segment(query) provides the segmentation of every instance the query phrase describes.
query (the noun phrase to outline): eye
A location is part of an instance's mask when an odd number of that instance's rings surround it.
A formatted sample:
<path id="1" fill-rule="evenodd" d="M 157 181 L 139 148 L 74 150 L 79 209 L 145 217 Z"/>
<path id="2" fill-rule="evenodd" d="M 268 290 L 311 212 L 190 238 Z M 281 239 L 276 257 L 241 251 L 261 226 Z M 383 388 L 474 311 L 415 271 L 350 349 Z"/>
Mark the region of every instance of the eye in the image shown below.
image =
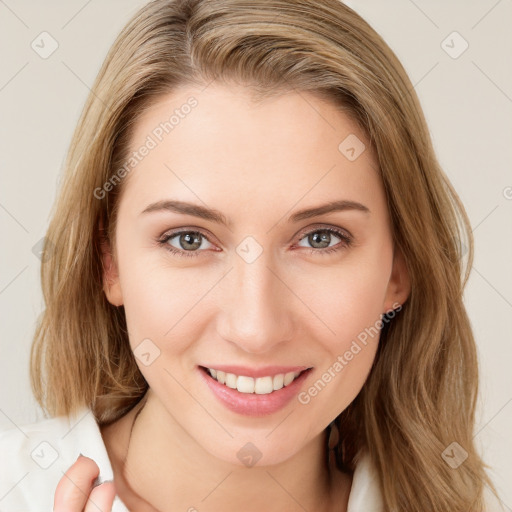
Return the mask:
<path id="1" fill-rule="evenodd" d="M 204 242 L 210 243 L 203 233 L 196 231 L 180 231 L 164 235 L 159 241 L 157 242 L 172 253 L 179 256 L 190 257 L 194 257 L 199 255 L 199 249 L 208 249 L 204 246 Z"/>
<path id="2" fill-rule="evenodd" d="M 312 250 L 308 251 L 311 254 L 329 254 L 351 246 L 352 242 L 352 237 L 346 233 L 339 229 L 330 227 L 325 228 L 318 228 L 305 233 L 305 236 L 302 237 L 300 241 L 304 241 L 312 246 Z M 337 243 L 331 244 L 336 238 L 341 241 Z M 299 244 L 299 247 L 306 247 L 303 245 Z"/>
<path id="3" fill-rule="evenodd" d="M 164 234 L 157 242 L 171 253 L 181 257 L 196 257 L 200 255 L 202 251 L 209 248 L 204 243 L 213 245 L 204 234 L 198 231 L 190 230 L 183 230 Z M 309 254 L 329 254 L 350 247 L 352 243 L 352 236 L 338 228 L 327 227 L 325 228 L 319 228 L 303 233 L 300 242 L 310 243 Z M 332 244 L 337 238 L 340 242 Z M 299 243 L 298 247 L 306 247 Z"/>

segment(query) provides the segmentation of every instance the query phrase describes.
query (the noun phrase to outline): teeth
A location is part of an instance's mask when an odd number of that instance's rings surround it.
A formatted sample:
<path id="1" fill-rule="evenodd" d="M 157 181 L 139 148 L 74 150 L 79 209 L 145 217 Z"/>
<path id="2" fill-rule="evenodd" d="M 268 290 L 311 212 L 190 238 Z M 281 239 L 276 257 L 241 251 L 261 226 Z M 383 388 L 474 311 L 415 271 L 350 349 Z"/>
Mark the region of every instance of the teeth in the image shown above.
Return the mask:
<path id="1" fill-rule="evenodd" d="M 273 386 L 274 390 L 278 390 L 282 388 L 284 384 L 284 374 L 279 374 L 273 377 Z"/>
<path id="2" fill-rule="evenodd" d="M 289 372 L 284 375 L 284 379 L 283 383 L 285 387 L 286 386 L 288 385 L 293 381 L 295 377 L 294 372 Z"/>
<path id="3" fill-rule="evenodd" d="M 293 380 L 299 376 L 300 372 L 291 372 L 278 374 L 273 377 L 269 376 L 254 378 L 246 376 L 239 376 L 210 368 L 208 368 L 210 375 L 219 382 L 242 393 L 268 394 L 278 390 L 284 386 L 288 386 Z"/>
<path id="4" fill-rule="evenodd" d="M 226 375 L 226 380 L 225 385 L 233 389 L 236 389 L 237 387 L 237 376 L 233 374 L 229 373 L 227 374 Z"/>

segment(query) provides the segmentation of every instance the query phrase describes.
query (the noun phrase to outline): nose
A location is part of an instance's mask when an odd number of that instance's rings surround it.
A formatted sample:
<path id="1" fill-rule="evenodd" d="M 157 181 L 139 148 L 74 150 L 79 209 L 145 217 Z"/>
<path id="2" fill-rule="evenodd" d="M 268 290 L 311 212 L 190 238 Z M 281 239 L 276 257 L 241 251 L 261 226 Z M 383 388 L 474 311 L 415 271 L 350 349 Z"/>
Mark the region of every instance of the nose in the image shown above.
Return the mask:
<path id="1" fill-rule="evenodd" d="M 222 338 L 236 345 L 246 352 L 254 354 L 275 353 L 277 345 L 293 338 L 294 314 L 300 314 L 300 311 L 294 313 L 293 308 L 298 306 L 299 301 L 293 298 L 293 294 L 283 282 L 283 278 L 278 270 L 272 267 L 270 259 L 264 250 L 259 258 L 250 263 L 234 254 L 233 268 L 220 284 L 217 297 L 219 308 L 217 331 Z"/>

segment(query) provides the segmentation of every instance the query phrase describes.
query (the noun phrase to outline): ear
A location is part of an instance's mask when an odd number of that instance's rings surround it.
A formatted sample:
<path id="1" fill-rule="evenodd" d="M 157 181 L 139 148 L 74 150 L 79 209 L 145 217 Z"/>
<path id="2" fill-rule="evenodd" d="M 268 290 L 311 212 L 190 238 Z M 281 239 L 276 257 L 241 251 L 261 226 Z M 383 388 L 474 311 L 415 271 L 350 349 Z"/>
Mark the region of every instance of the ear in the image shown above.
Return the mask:
<path id="1" fill-rule="evenodd" d="M 115 263 L 108 238 L 105 234 L 102 223 L 100 221 L 100 233 L 102 261 L 102 266 L 103 270 L 102 274 L 103 282 L 103 289 L 108 300 L 112 305 L 117 306 L 123 305 L 122 291 L 120 285 L 119 274 L 117 266 Z"/>
<path id="2" fill-rule="evenodd" d="M 390 311 L 397 308 L 397 304 L 403 305 L 409 296 L 411 288 L 410 278 L 405 259 L 400 249 L 395 245 L 392 270 L 386 294 L 383 313 Z"/>

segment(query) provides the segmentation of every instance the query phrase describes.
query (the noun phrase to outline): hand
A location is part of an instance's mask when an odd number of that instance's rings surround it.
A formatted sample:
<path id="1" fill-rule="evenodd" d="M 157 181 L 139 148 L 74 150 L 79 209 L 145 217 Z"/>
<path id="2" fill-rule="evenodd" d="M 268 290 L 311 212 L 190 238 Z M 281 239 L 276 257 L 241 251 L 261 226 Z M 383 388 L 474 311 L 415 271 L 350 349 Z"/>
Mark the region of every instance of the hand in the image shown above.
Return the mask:
<path id="1" fill-rule="evenodd" d="M 92 486 L 94 481 L 99 474 L 99 466 L 91 459 L 81 455 L 77 460 L 66 472 L 59 482 L 55 494 L 53 512 L 111 512 L 114 498 L 116 494 L 116 490 L 113 482 L 106 482 L 98 486 L 93 489 Z"/>

